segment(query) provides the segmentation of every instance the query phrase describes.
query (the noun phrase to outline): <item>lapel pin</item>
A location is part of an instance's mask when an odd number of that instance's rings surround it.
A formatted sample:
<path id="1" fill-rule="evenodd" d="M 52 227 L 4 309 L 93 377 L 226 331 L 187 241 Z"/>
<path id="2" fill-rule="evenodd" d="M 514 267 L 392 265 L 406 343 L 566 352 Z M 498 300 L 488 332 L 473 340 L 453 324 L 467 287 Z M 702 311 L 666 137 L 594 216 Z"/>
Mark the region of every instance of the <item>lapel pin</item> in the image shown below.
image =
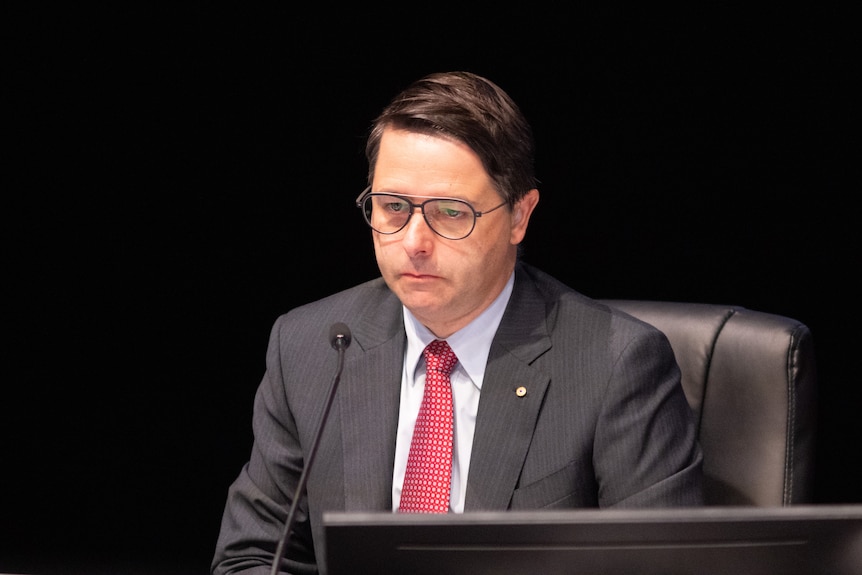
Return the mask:
<path id="1" fill-rule="evenodd" d="M 515 391 L 516 395 L 519 397 L 524 397 L 527 393 L 527 388 L 523 386 L 519 386 Z"/>

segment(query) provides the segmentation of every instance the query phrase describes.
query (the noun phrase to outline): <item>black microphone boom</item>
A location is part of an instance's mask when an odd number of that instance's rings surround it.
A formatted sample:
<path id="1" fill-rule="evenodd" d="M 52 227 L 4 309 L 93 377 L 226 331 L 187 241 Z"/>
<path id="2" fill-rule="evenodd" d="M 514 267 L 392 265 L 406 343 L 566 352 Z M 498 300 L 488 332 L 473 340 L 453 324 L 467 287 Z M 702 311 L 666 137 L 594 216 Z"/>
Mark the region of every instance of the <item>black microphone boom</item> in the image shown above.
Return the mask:
<path id="1" fill-rule="evenodd" d="M 332 405 L 343 367 L 344 359 L 344 353 L 352 341 L 350 329 L 343 323 L 339 322 L 332 325 L 330 329 L 330 342 L 333 348 L 338 351 L 338 367 L 327 396 L 323 411 L 318 422 L 318 426 L 310 448 L 307 460 L 300 476 L 288 514 L 280 541 L 277 548 L 275 557 L 272 564 L 271 575 L 277 575 L 279 566 L 286 551 L 300 497 L 305 488 L 309 470 L 312 465 L 329 412 Z"/>

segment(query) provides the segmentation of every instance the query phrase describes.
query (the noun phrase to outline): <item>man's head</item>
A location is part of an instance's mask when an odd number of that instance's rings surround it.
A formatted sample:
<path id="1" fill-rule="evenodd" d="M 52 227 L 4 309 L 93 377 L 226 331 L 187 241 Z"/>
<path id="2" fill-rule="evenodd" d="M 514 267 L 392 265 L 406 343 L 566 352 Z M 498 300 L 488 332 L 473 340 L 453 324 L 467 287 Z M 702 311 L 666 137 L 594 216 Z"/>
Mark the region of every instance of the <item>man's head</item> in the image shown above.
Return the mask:
<path id="1" fill-rule="evenodd" d="M 366 155 L 369 167 L 368 184 L 373 182 L 382 133 L 388 127 L 422 133 L 447 135 L 468 145 L 478 156 L 501 197 L 511 206 L 530 190 L 538 187 L 534 172 L 534 143 L 531 127 L 515 102 L 496 84 L 480 76 L 467 72 L 449 72 L 429 75 L 415 82 L 395 97 L 376 119 L 366 144 Z"/>
<path id="2" fill-rule="evenodd" d="M 437 336 L 444 339 L 476 318 L 499 294 L 515 266 L 518 244 L 523 240 L 531 213 L 539 199 L 533 172 L 533 148 L 530 127 L 512 100 L 493 83 L 472 74 L 460 72 L 427 76 L 400 93 L 375 121 L 366 149 L 369 162 L 369 190 L 359 199 L 372 229 L 377 263 L 386 282 L 410 311 Z"/>

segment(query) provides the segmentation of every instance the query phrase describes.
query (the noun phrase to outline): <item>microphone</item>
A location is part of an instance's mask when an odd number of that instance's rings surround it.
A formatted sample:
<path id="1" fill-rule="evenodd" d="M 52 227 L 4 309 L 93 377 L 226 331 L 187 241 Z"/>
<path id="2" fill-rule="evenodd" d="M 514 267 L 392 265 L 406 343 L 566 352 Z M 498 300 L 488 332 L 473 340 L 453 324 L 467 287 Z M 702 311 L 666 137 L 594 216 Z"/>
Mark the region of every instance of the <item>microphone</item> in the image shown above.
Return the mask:
<path id="1" fill-rule="evenodd" d="M 307 482 L 307 478 L 318 448 L 323 429 L 328 418 L 329 413 L 341 375 L 343 367 L 345 350 L 349 347 L 352 340 L 350 331 L 346 324 L 338 322 L 331 326 L 329 335 L 331 345 L 338 353 L 338 367 L 327 396 L 309 452 L 307 460 L 300 476 L 288 514 L 280 541 L 277 548 L 275 557 L 272 564 L 271 575 L 277 575 L 279 566 L 284 556 L 291 533 L 299 500 Z"/>
<path id="2" fill-rule="evenodd" d="M 333 348 L 339 351 L 347 349 L 351 342 L 351 332 L 346 324 L 339 322 L 332 325 L 330 329 L 330 341 Z"/>

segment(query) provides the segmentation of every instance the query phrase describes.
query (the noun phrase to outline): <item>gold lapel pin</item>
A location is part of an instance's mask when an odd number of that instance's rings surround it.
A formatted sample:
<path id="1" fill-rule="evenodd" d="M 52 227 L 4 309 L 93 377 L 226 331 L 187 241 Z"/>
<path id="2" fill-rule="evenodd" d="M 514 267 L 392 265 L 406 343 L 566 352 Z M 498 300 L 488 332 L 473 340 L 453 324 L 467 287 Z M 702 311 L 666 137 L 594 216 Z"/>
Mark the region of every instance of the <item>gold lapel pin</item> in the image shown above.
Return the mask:
<path id="1" fill-rule="evenodd" d="M 515 391 L 516 395 L 519 397 L 524 397 L 527 393 L 527 388 L 523 386 L 519 386 Z"/>

